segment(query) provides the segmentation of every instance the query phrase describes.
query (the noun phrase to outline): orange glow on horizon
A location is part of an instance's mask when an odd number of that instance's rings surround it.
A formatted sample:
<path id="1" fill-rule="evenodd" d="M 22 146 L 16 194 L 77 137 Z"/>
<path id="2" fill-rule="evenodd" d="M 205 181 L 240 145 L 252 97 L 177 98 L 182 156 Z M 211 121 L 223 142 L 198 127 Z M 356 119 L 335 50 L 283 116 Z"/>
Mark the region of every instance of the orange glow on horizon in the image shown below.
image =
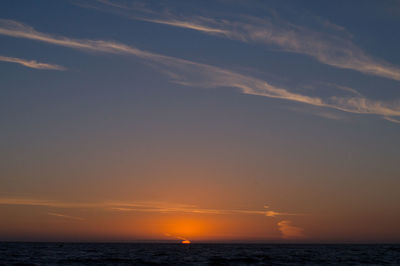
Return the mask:
<path id="1" fill-rule="evenodd" d="M 168 232 L 167 236 L 169 236 L 186 241 L 187 239 L 186 237 L 190 238 L 193 237 L 199 237 L 209 235 L 211 228 L 210 222 L 201 217 L 193 217 L 189 218 L 185 217 L 172 217 L 174 218 L 169 218 L 163 221 L 162 227 L 164 232 Z"/>
<path id="2" fill-rule="evenodd" d="M 180 242 L 183 244 L 191 244 L 191 241 L 187 240 L 184 240 Z"/>

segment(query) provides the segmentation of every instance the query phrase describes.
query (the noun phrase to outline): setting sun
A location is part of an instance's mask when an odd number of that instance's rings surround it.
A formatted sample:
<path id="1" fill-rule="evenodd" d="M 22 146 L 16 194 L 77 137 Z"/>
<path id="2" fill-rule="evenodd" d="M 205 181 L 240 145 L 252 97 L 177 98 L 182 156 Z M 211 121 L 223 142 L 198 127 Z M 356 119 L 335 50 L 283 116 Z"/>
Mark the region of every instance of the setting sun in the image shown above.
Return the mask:
<path id="1" fill-rule="evenodd" d="M 180 242 L 183 244 L 191 244 L 191 241 L 187 240 L 184 240 Z"/>

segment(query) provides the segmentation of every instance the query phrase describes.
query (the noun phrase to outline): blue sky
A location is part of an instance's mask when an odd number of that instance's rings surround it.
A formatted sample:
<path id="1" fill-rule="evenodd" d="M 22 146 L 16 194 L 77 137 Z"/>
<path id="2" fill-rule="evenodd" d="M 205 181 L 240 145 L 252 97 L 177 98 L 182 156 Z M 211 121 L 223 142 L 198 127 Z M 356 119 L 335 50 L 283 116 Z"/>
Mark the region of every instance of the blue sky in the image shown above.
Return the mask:
<path id="1" fill-rule="evenodd" d="M 284 213 L 310 213 L 309 218 L 290 217 L 283 220 L 300 224 L 311 240 L 322 234 L 328 240 L 335 235 L 336 225 L 311 233 L 327 205 L 330 215 L 344 219 L 335 222 L 340 229 L 348 223 L 356 228 L 358 217 L 368 218 L 379 216 L 399 240 L 400 232 L 393 224 L 400 219 L 398 209 L 400 112 L 400 34 L 400 1 L 110 1 L 4 1 L 0 2 L 0 81 L 1 161 L 0 198 L 91 201 L 116 200 L 128 201 L 145 200 L 176 202 L 211 208 L 258 208 L 270 203 Z M 385 228 L 364 235 L 366 239 L 391 239 Z M 375 225 L 372 223 L 352 236 L 355 240 Z M 179 190 L 191 191 L 192 198 L 181 198 Z M 345 212 L 351 213 L 348 222 L 342 217 Z M 317 204 L 318 195 L 328 195 Z"/>

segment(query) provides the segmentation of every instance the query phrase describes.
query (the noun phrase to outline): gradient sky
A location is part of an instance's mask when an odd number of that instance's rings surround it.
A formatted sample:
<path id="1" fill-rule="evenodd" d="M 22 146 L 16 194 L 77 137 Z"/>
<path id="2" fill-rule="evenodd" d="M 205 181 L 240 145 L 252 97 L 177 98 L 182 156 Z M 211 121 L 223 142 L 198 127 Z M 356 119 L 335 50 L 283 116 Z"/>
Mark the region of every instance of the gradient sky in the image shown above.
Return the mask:
<path id="1" fill-rule="evenodd" d="M 400 242 L 400 33 L 400 2 L 394 0 L 340 1 L 258 1 L 254 0 L 172 1 L 84 0 L 54 1 L 2 0 L 0 4 L 0 240 L 137 241 L 181 241 L 312 242 Z"/>

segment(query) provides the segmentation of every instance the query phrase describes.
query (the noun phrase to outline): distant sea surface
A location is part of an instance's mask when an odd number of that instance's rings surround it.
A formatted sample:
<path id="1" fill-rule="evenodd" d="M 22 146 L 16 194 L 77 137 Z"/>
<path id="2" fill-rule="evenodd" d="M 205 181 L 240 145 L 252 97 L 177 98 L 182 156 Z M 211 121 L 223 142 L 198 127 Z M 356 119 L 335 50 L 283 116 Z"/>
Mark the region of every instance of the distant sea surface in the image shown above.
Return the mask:
<path id="1" fill-rule="evenodd" d="M 265 244 L 164 244 L 98 243 L 32 243 L 10 242 L 0 242 L 0 265 L 400 265 L 400 245 L 315 245 Z"/>

